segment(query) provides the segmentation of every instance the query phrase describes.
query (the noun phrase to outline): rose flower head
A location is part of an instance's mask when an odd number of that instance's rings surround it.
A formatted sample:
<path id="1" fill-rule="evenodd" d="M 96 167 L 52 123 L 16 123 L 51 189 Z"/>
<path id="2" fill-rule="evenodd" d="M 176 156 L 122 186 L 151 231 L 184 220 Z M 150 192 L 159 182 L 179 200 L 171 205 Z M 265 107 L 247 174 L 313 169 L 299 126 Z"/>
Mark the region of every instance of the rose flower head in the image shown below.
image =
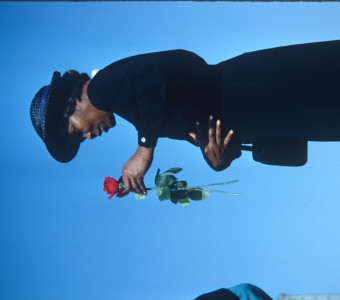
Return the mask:
<path id="1" fill-rule="evenodd" d="M 116 194 L 117 197 L 123 197 L 129 194 L 129 192 L 126 188 L 123 182 L 122 177 L 119 178 L 118 182 L 113 178 L 109 177 L 105 177 L 104 182 L 104 192 L 107 192 L 109 195 L 108 199 L 110 199 Z"/>
<path id="2" fill-rule="evenodd" d="M 113 178 L 109 177 L 105 177 L 104 182 L 104 192 L 108 192 L 106 193 L 109 194 L 108 200 L 109 199 L 111 199 L 115 193 L 116 194 L 118 191 L 119 185 L 117 181 Z"/>

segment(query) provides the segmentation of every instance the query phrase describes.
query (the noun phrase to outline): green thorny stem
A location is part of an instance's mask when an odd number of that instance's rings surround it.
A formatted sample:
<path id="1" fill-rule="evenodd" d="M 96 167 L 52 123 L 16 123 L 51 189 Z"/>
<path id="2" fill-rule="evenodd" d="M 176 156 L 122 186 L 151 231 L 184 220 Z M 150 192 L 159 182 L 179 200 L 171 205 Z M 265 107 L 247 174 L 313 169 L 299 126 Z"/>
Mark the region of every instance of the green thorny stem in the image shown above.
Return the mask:
<path id="1" fill-rule="evenodd" d="M 232 181 L 220 183 L 217 183 L 204 185 L 189 187 L 178 188 L 178 190 L 184 190 L 188 189 L 193 190 L 202 190 L 203 187 L 207 187 L 219 185 L 224 185 L 231 184 L 237 182 L 238 182 L 238 180 L 234 180 Z M 233 193 L 216 190 L 205 190 L 208 192 L 214 192 L 231 195 L 236 196 L 240 196 L 243 194 L 239 193 Z M 158 190 L 158 187 L 152 187 L 150 188 L 146 188 L 146 190 Z"/>

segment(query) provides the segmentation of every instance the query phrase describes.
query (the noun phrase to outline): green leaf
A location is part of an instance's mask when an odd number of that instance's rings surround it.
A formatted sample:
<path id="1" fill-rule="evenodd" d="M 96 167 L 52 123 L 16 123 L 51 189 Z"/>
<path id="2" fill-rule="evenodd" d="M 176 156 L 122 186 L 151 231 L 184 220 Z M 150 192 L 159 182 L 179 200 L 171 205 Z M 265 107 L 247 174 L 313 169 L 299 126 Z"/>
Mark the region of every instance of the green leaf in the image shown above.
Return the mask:
<path id="1" fill-rule="evenodd" d="M 188 198 L 187 191 L 188 190 L 178 190 L 180 191 L 176 190 L 176 191 L 171 190 L 170 195 L 170 199 L 174 204 L 175 202 L 175 204 L 181 200 L 184 201 L 184 199 Z"/>
<path id="2" fill-rule="evenodd" d="M 187 198 L 179 199 L 178 200 L 178 204 L 179 202 L 182 207 L 187 207 L 189 204 L 189 197 L 185 197 Z"/>
<path id="3" fill-rule="evenodd" d="M 190 199 L 195 200 L 202 200 L 206 198 L 210 195 L 209 192 L 206 191 L 202 189 L 194 189 L 190 190 L 188 194 L 189 194 Z"/>
<path id="4" fill-rule="evenodd" d="M 157 196 L 158 196 L 160 201 L 169 200 L 170 200 L 170 188 L 166 186 L 162 188 L 159 188 L 157 191 Z"/>
<path id="5" fill-rule="evenodd" d="M 157 187 L 162 187 L 169 186 L 177 179 L 173 176 L 158 176 L 156 179 L 155 183 Z"/>
<path id="6" fill-rule="evenodd" d="M 172 175 L 178 173 L 184 169 L 177 167 L 173 167 L 175 168 L 172 168 L 166 171 L 161 174 L 162 176 L 167 175 Z"/>
<path id="7" fill-rule="evenodd" d="M 176 182 L 174 185 L 175 188 L 180 189 L 178 188 L 183 188 L 187 187 L 187 182 L 185 181 L 178 181 L 180 182 Z"/>
<path id="8" fill-rule="evenodd" d="M 135 193 L 134 194 L 136 200 L 144 199 L 146 196 L 147 195 L 142 195 Z"/>

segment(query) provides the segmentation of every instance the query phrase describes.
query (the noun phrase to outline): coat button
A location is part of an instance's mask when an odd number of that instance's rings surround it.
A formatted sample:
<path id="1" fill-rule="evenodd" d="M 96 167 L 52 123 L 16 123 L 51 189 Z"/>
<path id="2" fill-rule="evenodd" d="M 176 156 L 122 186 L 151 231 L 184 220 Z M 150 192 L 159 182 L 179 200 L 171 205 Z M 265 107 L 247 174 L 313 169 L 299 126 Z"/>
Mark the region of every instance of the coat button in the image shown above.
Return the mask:
<path id="1" fill-rule="evenodd" d="M 146 141 L 145 137 L 142 137 L 141 140 L 141 142 L 145 143 Z"/>

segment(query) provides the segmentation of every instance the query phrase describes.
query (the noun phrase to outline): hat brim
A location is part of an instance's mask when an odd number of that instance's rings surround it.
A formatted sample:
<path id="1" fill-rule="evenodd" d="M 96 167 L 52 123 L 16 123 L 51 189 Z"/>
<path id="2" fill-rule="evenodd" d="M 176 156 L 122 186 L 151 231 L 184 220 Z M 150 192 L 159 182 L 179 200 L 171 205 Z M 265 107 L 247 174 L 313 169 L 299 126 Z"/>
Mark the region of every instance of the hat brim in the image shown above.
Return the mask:
<path id="1" fill-rule="evenodd" d="M 73 142 L 69 137 L 65 124 L 63 124 L 62 117 L 65 110 L 68 104 L 68 95 L 63 88 L 61 76 L 59 72 L 54 72 L 53 75 L 48 93 L 46 97 L 46 107 L 45 109 L 46 113 L 44 123 L 44 141 L 47 149 L 54 159 L 60 162 L 65 163 L 71 161 L 76 155 L 81 144 Z"/>

